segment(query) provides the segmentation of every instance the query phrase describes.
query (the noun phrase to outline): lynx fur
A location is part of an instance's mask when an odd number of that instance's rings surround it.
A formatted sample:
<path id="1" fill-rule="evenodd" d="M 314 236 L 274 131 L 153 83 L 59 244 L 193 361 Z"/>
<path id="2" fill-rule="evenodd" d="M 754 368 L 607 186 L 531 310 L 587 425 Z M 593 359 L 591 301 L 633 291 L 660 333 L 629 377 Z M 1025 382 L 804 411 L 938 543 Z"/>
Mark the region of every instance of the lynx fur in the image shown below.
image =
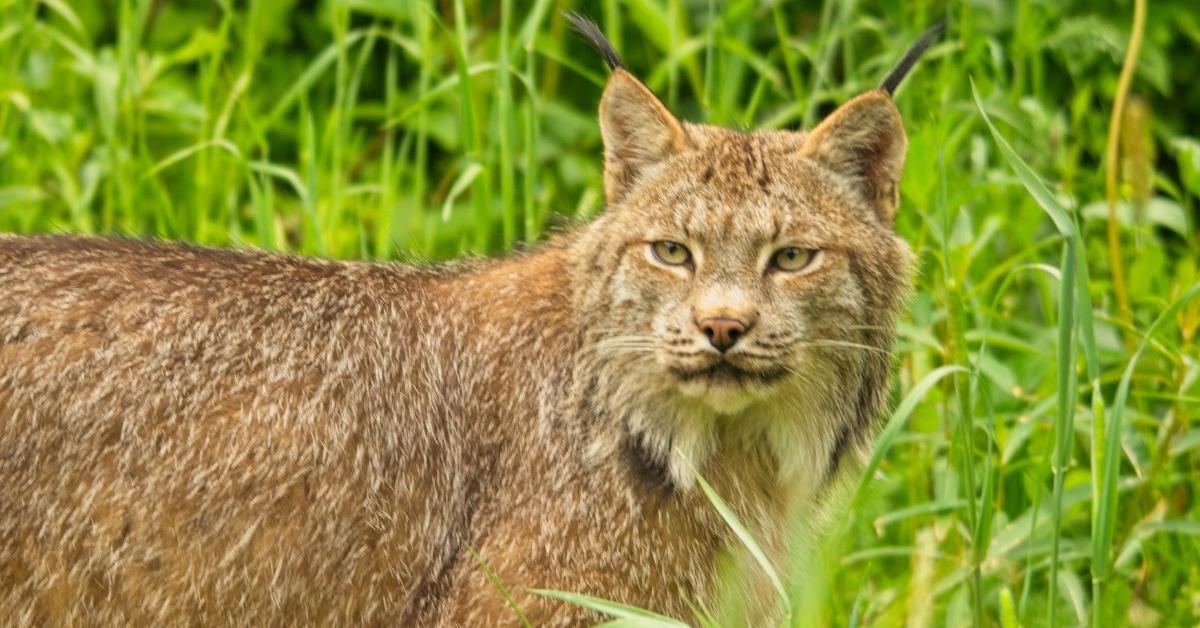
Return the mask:
<path id="1" fill-rule="evenodd" d="M 846 102 L 813 130 L 745 132 L 680 122 L 628 71 L 592 24 L 575 19 L 614 68 L 600 105 L 608 208 L 600 218 L 522 254 L 429 269 L 97 238 L 0 236 L 0 618 L 14 625 L 365 625 L 462 626 L 521 625 L 514 604 L 533 625 L 566 626 L 602 620 L 590 611 L 538 595 L 533 589 L 556 589 L 616 600 L 687 620 L 717 599 L 717 564 L 739 547 L 728 526 L 694 482 L 699 472 L 778 560 L 786 550 L 788 522 L 816 510 L 838 478 L 859 466 L 886 397 L 896 316 L 907 288 L 911 254 L 892 227 L 907 139 L 890 93 L 932 38 L 920 42 L 882 86 Z M 781 249 L 808 262 L 796 271 L 772 266 Z M 705 321 L 716 321 L 737 343 L 720 350 Z M 688 264 L 666 263 L 656 252 L 663 248 L 688 251 Z"/>

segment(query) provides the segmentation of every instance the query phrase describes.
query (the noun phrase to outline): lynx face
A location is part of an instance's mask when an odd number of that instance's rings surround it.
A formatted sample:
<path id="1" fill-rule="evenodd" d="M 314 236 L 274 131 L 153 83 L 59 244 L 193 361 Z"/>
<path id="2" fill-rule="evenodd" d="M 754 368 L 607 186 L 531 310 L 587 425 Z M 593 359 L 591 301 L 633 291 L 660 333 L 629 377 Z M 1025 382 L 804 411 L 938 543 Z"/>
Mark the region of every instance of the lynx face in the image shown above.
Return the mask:
<path id="1" fill-rule="evenodd" d="M 621 418 L 623 428 L 653 460 L 666 461 L 675 483 L 686 483 L 691 469 L 728 439 L 762 444 L 781 470 L 801 459 L 814 481 L 835 467 L 843 449 L 865 441 L 886 391 L 895 317 L 908 285 L 910 250 L 892 228 L 907 140 L 890 92 L 901 74 L 893 73 L 882 87 L 846 102 L 811 131 L 740 132 L 713 126 L 682 123 L 624 67 L 592 25 L 576 23 L 597 45 L 614 70 L 599 107 L 605 154 L 606 214 L 586 228 L 571 250 L 577 259 L 576 294 L 583 317 L 584 365 L 590 402 Z M 597 451 L 612 451 L 616 444 L 595 444 Z"/>
<path id="2" fill-rule="evenodd" d="M 694 130 L 692 136 L 705 135 L 705 147 L 675 158 L 634 188 L 612 212 L 612 230 L 626 235 L 610 292 L 621 336 L 649 339 L 657 373 L 648 373 L 685 397 L 698 400 L 722 414 L 740 411 L 754 401 L 790 392 L 796 383 L 820 383 L 833 369 L 821 361 L 826 354 L 841 354 L 841 361 L 851 358 L 862 326 L 863 292 L 851 267 L 858 252 L 841 234 L 868 231 L 876 219 L 870 209 L 822 191 L 840 189 L 835 176 L 799 153 L 798 135 L 780 134 L 743 135 L 725 130 Z"/>

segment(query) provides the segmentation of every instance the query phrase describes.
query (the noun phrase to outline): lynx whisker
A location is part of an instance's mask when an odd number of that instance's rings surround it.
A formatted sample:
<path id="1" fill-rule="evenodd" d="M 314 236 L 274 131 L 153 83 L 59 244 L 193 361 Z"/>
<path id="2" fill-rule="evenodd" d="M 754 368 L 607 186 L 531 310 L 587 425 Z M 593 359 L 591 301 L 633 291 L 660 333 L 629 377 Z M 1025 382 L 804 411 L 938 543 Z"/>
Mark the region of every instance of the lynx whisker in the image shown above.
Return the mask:
<path id="1" fill-rule="evenodd" d="M 703 350 L 685 351 L 667 350 L 667 353 L 675 357 L 686 358 L 696 357 L 708 353 Z"/>
<path id="2" fill-rule="evenodd" d="M 852 341 L 832 339 L 796 339 L 777 346 L 760 343 L 756 343 L 756 346 L 773 349 L 788 350 L 796 348 L 835 348 L 854 349 L 874 352 L 891 356 L 890 352 L 880 348 Z"/>
<path id="3" fill-rule="evenodd" d="M 746 351 L 738 352 L 739 357 L 770 361 L 778 360 L 781 355 L 776 354 Z"/>
<path id="4" fill-rule="evenodd" d="M 626 336 L 615 336 L 602 339 L 584 347 L 579 352 L 580 356 L 595 352 L 604 351 L 610 349 L 623 347 L 653 349 L 657 346 L 657 342 L 654 338 L 646 336 L 628 335 Z"/>
<path id="5" fill-rule="evenodd" d="M 876 347 L 860 343 L 849 341 L 826 339 L 813 339 L 804 341 L 797 341 L 794 346 L 807 347 L 832 348 L 861 349 L 861 350 L 879 353 L 885 355 L 890 356 L 891 352 Z"/>
<path id="6" fill-rule="evenodd" d="M 781 363 L 778 366 L 782 368 L 789 373 L 796 377 L 808 387 L 815 387 L 819 384 L 808 374 L 794 368 L 790 365 Z"/>

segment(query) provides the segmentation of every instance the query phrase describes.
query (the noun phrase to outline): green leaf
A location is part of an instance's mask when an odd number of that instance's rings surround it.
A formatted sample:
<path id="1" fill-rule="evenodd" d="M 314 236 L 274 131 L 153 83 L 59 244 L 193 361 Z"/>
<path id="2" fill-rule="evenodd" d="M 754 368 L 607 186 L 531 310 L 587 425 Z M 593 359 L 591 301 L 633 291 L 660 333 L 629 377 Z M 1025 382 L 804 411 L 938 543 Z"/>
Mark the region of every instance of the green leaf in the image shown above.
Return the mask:
<path id="1" fill-rule="evenodd" d="M 521 622 L 524 627 L 529 628 L 531 624 L 511 594 L 507 587 L 491 567 L 479 554 L 472 545 L 467 544 L 466 548 L 468 552 L 496 589 Z"/>
<path id="2" fill-rule="evenodd" d="M 1069 215 L 1051 192 L 1034 172 L 1016 153 L 995 127 L 986 111 L 982 100 L 972 79 L 971 86 L 976 106 L 1001 152 L 1024 186 L 1053 221 L 1060 234 L 1069 238 L 1074 236 L 1076 230 L 1073 222 Z"/>
<path id="3" fill-rule="evenodd" d="M 59 15 L 63 20 L 67 22 L 76 33 L 81 36 L 86 36 L 87 32 L 82 22 L 76 13 L 71 9 L 70 5 L 62 0 L 40 0 L 42 4 L 46 6 L 53 12 Z"/>
<path id="4" fill-rule="evenodd" d="M 215 147 L 223 149 L 238 160 L 242 160 L 242 155 L 237 146 L 226 140 L 220 139 L 215 139 L 198 143 L 178 150 L 160 161 L 142 175 L 142 179 L 147 179 L 206 148 Z M 273 174 L 279 174 L 276 170 Z"/>
<path id="5" fill-rule="evenodd" d="M 320 77 L 333 65 L 337 58 L 341 48 L 349 48 L 363 38 L 365 33 L 361 31 L 355 31 L 347 34 L 342 41 L 329 46 L 309 64 L 308 68 L 294 81 L 286 92 L 276 100 L 275 104 L 262 122 L 262 126 L 264 130 L 271 127 L 286 113 L 302 94 L 309 90 Z"/>
<path id="6" fill-rule="evenodd" d="M 764 552 L 748 530 L 741 522 L 733 511 L 700 474 L 693 466 L 692 472 L 702 490 L 713 505 L 766 575 L 775 589 L 788 617 L 791 618 L 791 610 L 790 599 L 780 577 Z"/>
<path id="7" fill-rule="evenodd" d="M 935 384 L 948 375 L 958 372 L 967 373 L 968 369 L 958 365 L 944 365 L 928 373 L 912 388 L 893 413 L 876 441 L 876 446 L 866 466 L 859 486 L 856 491 L 854 501 L 858 500 L 873 479 L 874 474 L 914 410 Z"/>
<path id="8" fill-rule="evenodd" d="M 451 187 L 443 204 L 442 211 L 442 218 L 444 221 L 449 220 L 452 207 L 455 202 L 462 194 L 466 192 L 476 178 L 483 170 L 482 165 L 476 162 L 471 162 L 457 177 Z"/>
<path id="9" fill-rule="evenodd" d="M 554 590 L 536 589 L 530 589 L 534 593 L 541 596 L 566 602 L 623 620 L 637 621 L 639 623 L 623 625 L 640 626 L 656 628 L 686 628 L 687 624 L 651 611 L 604 599 L 585 595 Z"/>
<path id="10" fill-rule="evenodd" d="M 1119 383 L 1109 417 L 1108 433 L 1114 436 L 1107 439 L 1101 475 L 1101 502 L 1094 533 L 1096 546 L 1092 567 L 1096 579 L 1103 581 L 1108 575 L 1111 564 L 1110 557 L 1115 527 L 1118 492 L 1118 475 L 1120 456 L 1120 437 L 1122 420 L 1127 406 L 1130 389 L 1137 363 L 1155 335 L 1165 326 L 1174 320 L 1175 316 L 1183 307 L 1200 293 L 1200 283 L 1197 283 L 1165 309 L 1151 325 L 1129 361 Z"/>
<path id="11" fill-rule="evenodd" d="M 1143 224 L 1166 228 L 1184 238 L 1190 237 L 1191 230 L 1185 208 L 1174 201 L 1164 197 L 1157 196 L 1148 200 L 1144 206 L 1136 210 L 1127 202 L 1118 202 L 1116 206 L 1116 218 L 1118 223 L 1127 229 Z M 1106 222 L 1108 218 L 1108 209 L 1106 201 L 1097 201 L 1085 205 L 1080 212 L 1086 221 Z"/>

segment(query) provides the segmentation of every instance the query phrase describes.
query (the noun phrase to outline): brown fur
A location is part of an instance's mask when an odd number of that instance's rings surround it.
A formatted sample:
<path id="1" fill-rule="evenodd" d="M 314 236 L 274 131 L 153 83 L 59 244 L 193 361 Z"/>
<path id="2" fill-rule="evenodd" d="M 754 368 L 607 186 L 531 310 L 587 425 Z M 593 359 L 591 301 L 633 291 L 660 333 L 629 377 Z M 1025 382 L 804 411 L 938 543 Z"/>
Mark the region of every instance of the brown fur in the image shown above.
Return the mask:
<path id="1" fill-rule="evenodd" d="M 786 522 L 817 509 L 838 470 L 864 450 L 885 395 L 895 316 L 907 284 L 910 253 L 891 228 L 905 139 L 889 96 L 875 91 L 848 103 L 812 133 L 750 133 L 679 123 L 632 74 L 617 68 L 601 106 L 609 209 L 602 218 L 527 254 L 430 270 L 100 239 L 0 237 L 0 595 L 0 616 L 15 624 L 304 624 L 513 625 L 519 620 L 468 550 L 479 553 L 535 625 L 571 625 L 600 618 L 533 594 L 531 588 L 559 589 L 604 597 L 688 619 L 689 603 L 712 604 L 718 556 L 735 545 L 726 525 L 692 482 L 692 468 L 707 477 L 777 557 L 783 550 Z M 754 322 L 736 350 L 721 358 L 694 323 L 705 316 L 743 317 Z M 764 272 L 766 261 L 782 245 L 822 251 L 812 269 L 794 273 Z M 696 257 L 691 268 L 662 265 L 646 251 L 656 239 L 684 242 Z M 724 359 L 751 374 L 745 383 L 725 384 L 695 373 Z"/>

